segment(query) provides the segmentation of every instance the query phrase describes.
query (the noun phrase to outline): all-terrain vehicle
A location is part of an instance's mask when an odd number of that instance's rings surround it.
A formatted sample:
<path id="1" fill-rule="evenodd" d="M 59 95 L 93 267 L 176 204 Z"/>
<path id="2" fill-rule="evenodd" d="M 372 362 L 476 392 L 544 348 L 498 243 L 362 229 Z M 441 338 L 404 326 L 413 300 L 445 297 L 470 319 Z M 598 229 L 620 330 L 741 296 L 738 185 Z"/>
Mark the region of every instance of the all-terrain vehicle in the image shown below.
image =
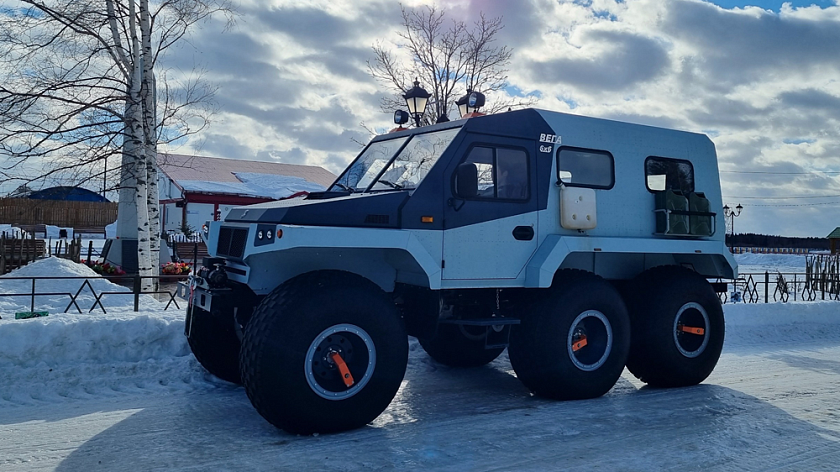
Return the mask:
<path id="1" fill-rule="evenodd" d="M 736 278 L 736 265 L 724 243 L 724 220 L 715 148 L 705 135 L 552 112 L 528 109 L 409 129 L 375 137 L 326 191 L 294 199 L 235 208 L 221 221 L 210 224 L 206 234 L 209 256 L 192 281 L 185 330 L 196 358 L 211 374 L 243 385 L 256 410 L 271 423 L 294 434 L 336 431 L 363 426 L 384 411 L 400 388 L 408 361 L 408 336 L 416 336 L 428 355 L 441 364 L 464 367 L 486 365 L 507 349 L 516 376 L 535 394 L 553 399 L 583 399 L 601 396 L 612 388 L 625 368 L 651 386 L 674 387 L 702 383 L 716 366 L 724 340 L 724 315 L 710 278 Z"/>

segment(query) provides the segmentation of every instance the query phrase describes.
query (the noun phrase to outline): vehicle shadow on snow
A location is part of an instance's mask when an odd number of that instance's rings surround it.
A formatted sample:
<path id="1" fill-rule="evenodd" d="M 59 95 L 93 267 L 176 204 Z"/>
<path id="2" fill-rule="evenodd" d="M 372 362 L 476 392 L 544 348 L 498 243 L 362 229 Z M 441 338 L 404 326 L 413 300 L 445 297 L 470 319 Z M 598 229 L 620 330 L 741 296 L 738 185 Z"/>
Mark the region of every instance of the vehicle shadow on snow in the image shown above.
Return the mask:
<path id="1" fill-rule="evenodd" d="M 688 470 L 760 470 L 774 467 L 818 469 L 840 461 L 840 434 L 797 418 L 771 404 L 734 389 L 713 385 L 667 390 L 636 387 L 624 376 L 610 393 L 594 400 L 558 402 L 532 397 L 509 371 L 509 365 L 503 357 L 486 367 L 475 369 L 452 369 L 437 365 L 434 369 L 410 369 L 398 397 L 373 425 L 346 433 L 304 437 L 287 434 L 272 427 L 253 410 L 241 388 L 219 394 L 185 395 L 163 405 L 152 404 L 96 435 L 72 453 L 59 465 L 58 470 L 76 471 L 94 467 L 113 469 L 129 465 L 131 469 L 300 470 L 356 470 L 367 469 L 502 470 L 591 469 L 594 462 L 603 470 L 650 470 L 678 468 Z"/>

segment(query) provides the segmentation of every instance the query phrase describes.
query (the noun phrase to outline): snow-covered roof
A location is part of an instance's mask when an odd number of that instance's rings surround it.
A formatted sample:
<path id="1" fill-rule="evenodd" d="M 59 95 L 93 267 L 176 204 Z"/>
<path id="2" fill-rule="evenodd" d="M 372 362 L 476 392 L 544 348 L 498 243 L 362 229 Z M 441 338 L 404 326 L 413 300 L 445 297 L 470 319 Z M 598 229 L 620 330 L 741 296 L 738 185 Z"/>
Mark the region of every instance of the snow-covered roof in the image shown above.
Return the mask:
<path id="1" fill-rule="evenodd" d="M 325 190 L 325 186 L 310 182 L 300 177 L 267 174 L 238 172 L 234 174 L 238 182 L 221 182 L 197 180 L 183 180 L 178 182 L 184 191 L 191 192 L 221 194 L 236 195 L 276 199 L 287 198 L 301 192 L 315 192 Z"/>
<path id="2" fill-rule="evenodd" d="M 287 197 L 299 192 L 322 191 L 334 181 L 336 176 L 322 167 L 280 163 L 218 158 L 172 154 L 158 154 L 158 165 L 162 172 L 179 187 L 190 192 L 247 196 L 278 199 Z"/>

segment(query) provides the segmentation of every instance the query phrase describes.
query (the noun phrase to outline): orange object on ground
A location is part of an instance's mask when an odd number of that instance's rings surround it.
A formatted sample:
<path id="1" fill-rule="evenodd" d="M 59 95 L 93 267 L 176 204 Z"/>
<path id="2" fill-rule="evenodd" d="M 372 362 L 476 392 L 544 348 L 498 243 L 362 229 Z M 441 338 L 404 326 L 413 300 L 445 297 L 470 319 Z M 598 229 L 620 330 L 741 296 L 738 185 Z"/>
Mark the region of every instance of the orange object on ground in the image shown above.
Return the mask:
<path id="1" fill-rule="evenodd" d="M 342 379 L 347 387 L 351 387 L 355 382 L 351 374 L 347 365 L 338 352 L 334 352 L 330 354 L 330 357 L 334 363 L 338 366 Z"/>
<path id="2" fill-rule="evenodd" d="M 572 348 L 573 352 L 576 352 L 587 345 L 587 340 L 586 336 L 582 336 L 578 341 L 572 344 Z"/>
<path id="3" fill-rule="evenodd" d="M 680 326 L 679 329 L 680 331 L 701 336 L 705 334 L 705 329 L 703 328 L 696 327 Z"/>

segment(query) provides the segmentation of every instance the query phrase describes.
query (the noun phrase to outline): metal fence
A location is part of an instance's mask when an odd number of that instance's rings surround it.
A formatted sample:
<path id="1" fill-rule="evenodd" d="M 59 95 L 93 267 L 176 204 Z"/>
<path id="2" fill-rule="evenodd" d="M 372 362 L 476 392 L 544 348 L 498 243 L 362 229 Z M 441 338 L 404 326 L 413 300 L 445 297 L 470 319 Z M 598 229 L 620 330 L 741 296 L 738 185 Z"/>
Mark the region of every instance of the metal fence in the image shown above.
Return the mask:
<path id="1" fill-rule="evenodd" d="M 762 273 L 743 273 L 735 280 L 716 280 L 727 284 L 727 292 L 718 294 L 722 303 L 761 303 L 799 301 L 840 300 L 840 279 L 832 273 L 814 273 L 772 272 L 766 271 Z"/>
<path id="2" fill-rule="evenodd" d="M 164 308 L 166 310 L 173 306 L 177 309 L 181 308 L 176 298 L 177 292 L 177 287 L 173 286 L 172 290 L 163 290 L 159 288 L 152 290 L 142 290 L 142 280 L 152 279 L 156 281 L 155 286 L 159 286 L 161 282 L 176 282 L 183 279 L 183 276 L 175 275 L 167 275 L 143 277 L 138 275 L 128 276 L 56 276 L 20 277 L 4 277 L 2 281 L 31 280 L 30 290 L 22 293 L 0 293 L 0 298 L 25 297 L 29 298 L 30 311 L 34 313 L 38 307 L 36 303 L 36 297 L 45 296 L 68 296 L 68 303 L 63 312 L 68 312 L 74 307 L 80 314 L 83 310 L 78 306 L 77 299 L 84 294 L 91 294 L 95 301 L 88 311 L 89 313 L 98 308 L 104 313 L 108 313 L 101 301 L 106 295 L 133 295 L 133 311 L 138 312 L 140 308 L 140 295 L 156 295 L 168 301 Z M 76 292 L 39 292 L 37 282 L 47 280 L 80 280 L 81 284 Z M 127 284 L 122 286 L 127 290 L 107 290 L 97 291 L 91 283 L 91 280 L 101 280 L 102 278 L 113 282 Z"/>

